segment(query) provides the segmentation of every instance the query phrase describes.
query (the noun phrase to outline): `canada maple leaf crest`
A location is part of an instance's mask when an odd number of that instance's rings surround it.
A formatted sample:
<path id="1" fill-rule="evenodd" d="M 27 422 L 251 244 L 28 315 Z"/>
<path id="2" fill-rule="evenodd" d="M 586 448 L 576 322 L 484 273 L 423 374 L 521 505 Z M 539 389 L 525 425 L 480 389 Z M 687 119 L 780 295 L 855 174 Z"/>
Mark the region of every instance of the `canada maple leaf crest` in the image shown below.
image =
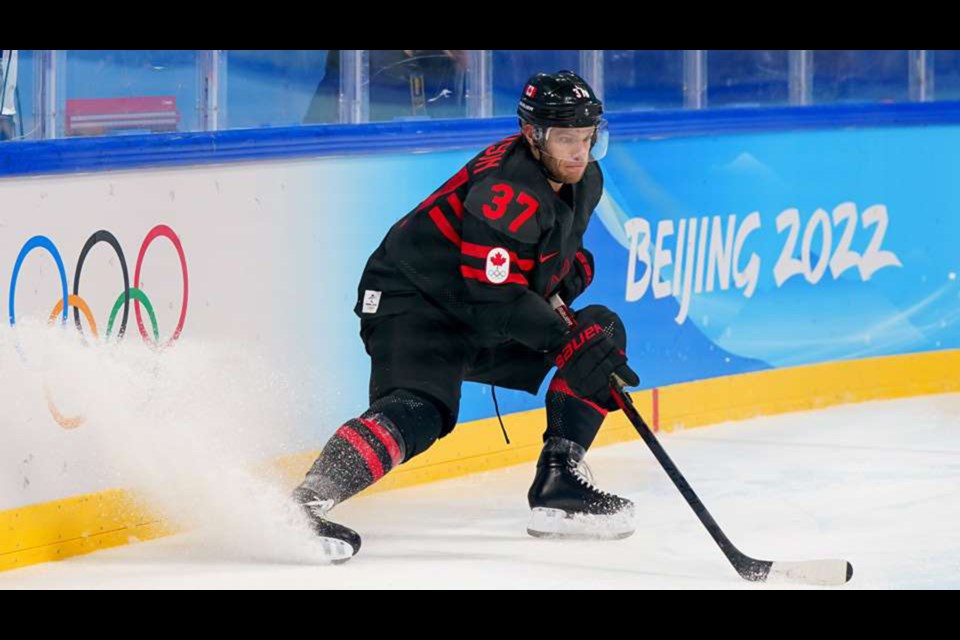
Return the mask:
<path id="1" fill-rule="evenodd" d="M 498 253 L 491 256 L 490 260 L 493 265 L 497 267 L 502 267 L 506 262 L 506 257 L 502 253 Z"/>

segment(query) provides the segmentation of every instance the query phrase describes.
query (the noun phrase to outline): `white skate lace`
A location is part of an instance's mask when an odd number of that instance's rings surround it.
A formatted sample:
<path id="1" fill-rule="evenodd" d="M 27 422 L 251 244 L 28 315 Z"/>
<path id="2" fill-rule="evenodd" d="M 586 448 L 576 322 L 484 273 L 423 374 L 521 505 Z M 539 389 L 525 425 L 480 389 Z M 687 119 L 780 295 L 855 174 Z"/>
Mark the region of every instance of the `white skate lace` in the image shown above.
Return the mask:
<path id="1" fill-rule="evenodd" d="M 591 470 L 584 460 L 577 462 L 571 459 L 568 463 L 573 474 L 579 483 L 590 491 L 605 497 L 613 497 L 613 495 L 599 489 L 593 484 L 594 478 Z"/>

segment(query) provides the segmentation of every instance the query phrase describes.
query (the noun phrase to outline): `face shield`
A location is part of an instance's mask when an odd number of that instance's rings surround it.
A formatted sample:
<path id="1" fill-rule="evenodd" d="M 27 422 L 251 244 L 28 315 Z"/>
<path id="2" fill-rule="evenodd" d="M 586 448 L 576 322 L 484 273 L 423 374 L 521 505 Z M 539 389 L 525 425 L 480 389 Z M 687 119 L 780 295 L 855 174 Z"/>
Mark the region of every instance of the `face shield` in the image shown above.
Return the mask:
<path id="1" fill-rule="evenodd" d="M 566 164 L 583 164 L 600 160 L 606 155 L 609 144 L 609 134 L 607 121 L 601 119 L 595 127 L 552 127 L 541 129 L 542 133 L 538 142 L 538 147 L 542 153 Z"/>

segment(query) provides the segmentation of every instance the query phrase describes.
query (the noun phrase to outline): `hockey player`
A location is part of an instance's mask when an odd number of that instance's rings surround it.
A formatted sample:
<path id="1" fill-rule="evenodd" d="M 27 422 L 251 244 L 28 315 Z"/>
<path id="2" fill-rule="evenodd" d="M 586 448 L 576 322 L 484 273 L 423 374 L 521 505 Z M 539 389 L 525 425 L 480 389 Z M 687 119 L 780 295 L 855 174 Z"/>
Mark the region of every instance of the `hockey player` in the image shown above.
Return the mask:
<path id="1" fill-rule="evenodd" d="M 609 377 L 616 373 L 629 387 L 639 384 L 638 376 L 627 366 L 625 328 L 616 314 L 603 306 L 588 306 L 575 313 L 577 325 L 571 331 L 548 302 L 556 294 L 570 304 L 594 279 L 594 261 L 581 240 L 601 196 L 604 180 L 597 161 L 606 151 L 608 136 L 601 103 L 587 83 L 571 71 L 534 75 L 524 87 L 518 108 L 520 132 L 489 146 L 392 227 L 369 260 L 360 280 L 355 311 L 360 319 L 361 337 L 372 360 L 369 410 L 338 428 L 293 494 L 336 559 L 348 559 L 360 549 L 359 534 L 327 519 L 327 511 L 426 450 L 456 426 L 462 382 L 467 380 L 535 393 L 552 368 L 557 367 L 547 392 L 544 443 L 528 498 L 532 513 L 527 532 L 536 536 L 623 537 L 634 532 L 631 501 L 596 489 L 585 475 L 580 464 L 608 412 L 618 409 L 610 394 Z"/>

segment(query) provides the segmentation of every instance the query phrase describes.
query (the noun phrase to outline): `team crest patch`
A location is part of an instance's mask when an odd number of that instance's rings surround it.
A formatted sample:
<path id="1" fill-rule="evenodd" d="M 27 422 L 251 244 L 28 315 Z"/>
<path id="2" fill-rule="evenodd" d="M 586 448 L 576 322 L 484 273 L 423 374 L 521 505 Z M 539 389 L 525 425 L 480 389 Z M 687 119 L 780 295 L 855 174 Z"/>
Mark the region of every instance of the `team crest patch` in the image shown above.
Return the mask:
<path id="1" fill-rule="evenodd" d="M 488 253 L 486 263 L 486 276 L 489 281 L 494 284 L 501 284 L 507 280 L 510 270 L 510 257 L 508 251 L 500 247 L 495 247 Z"/>

